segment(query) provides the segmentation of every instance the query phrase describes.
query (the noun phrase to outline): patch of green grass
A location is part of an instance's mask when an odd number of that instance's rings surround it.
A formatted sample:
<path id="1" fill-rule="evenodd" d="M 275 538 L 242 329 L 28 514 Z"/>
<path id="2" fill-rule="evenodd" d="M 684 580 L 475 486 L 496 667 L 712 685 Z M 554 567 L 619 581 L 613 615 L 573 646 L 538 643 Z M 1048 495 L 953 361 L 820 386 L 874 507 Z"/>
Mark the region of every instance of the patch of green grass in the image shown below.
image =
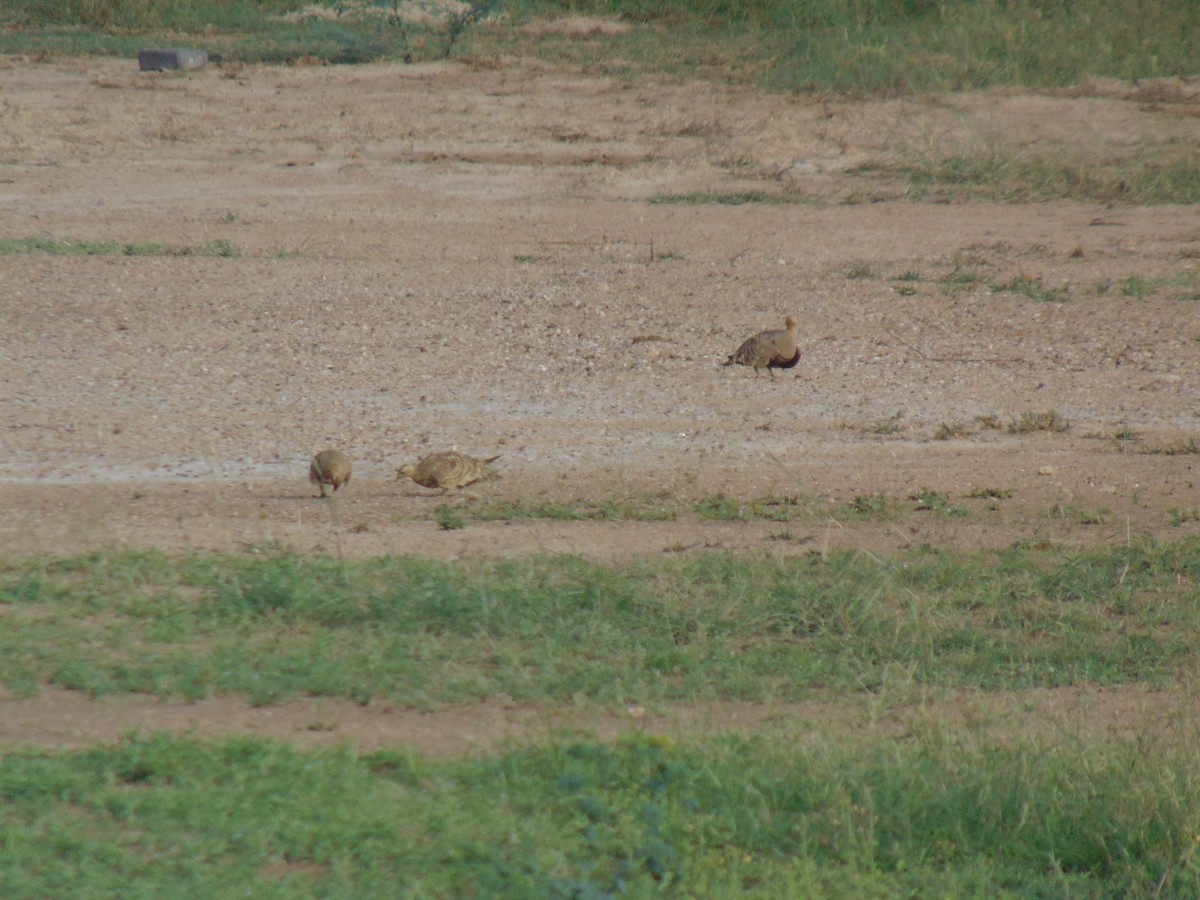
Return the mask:
<path id="1" fill-rule="evenodd" d="M 849 504 L 842 510 L 842 514 L 850 518 L 889 519 L 894 518 L 898 511 L 897 504 L 885 494 L 880 492 L 872 494 L 862 494 L 854 496 Z"/>
<path id="2" fill-rule="evenodd" d="M 1009 433 L 1016 434 L 1027 434 L 1039 432 L 1051 432 L 1055 433 L 1067 431 L 1070 426 L 1069 422 L 1054 410 L 1028 411 L 1021 414 L 1010 422 L 1008 428 Z"/>
<path id="3" fill-rule="evenodd" d="M 994 293 L 1007 292 L 1015 293 L 1028 298 L 1045 302 L 1062 302 L 1070 299 L 1070 287 L 1066 285 L 1055 288 L 1045 286 L 1039 277 L 1019 275 L 1002 284 L 995 284 L 990 287 Z"/>
<path id="4" fill-rule="evenodd" d="M 171 246 L 152 243 L 127 243 L 100 241 L 71 241 L 53 238 L 26 237 L 28 238 L 0 239 L 0 255 L 20 253 L 45 253 L 53 255 L 75 255 L 98 256 L 120 255 L 133 256 L 185 256 L 240 257 L 243 253 L 227 239 L 218 239 L 195 246 Z"/>
<path id="5" fill-rule="evenodd" d="M 1172 508 L 1168 512 L 1170 523 L 1173 527 L 1179 527 L 1190 522 L 1195 522 L 1200 521 L 1200 507 L 1183 507 L 1179 508 Z"/>
<path id="6" fill-rule="evenodd" d="M 734 498 L 729 498 L 722 494 L 714 494 L 700 499 L 695 506 L 696 512 L 700 519 L 706 521 L 725 521 L 744 520 L 750 517 L 746 505 Z"/>
<path id="7" fill-rule="evenodd" d="M 305 59 L 344 64 L 389 60 L 415 61 L 447 58 L 453 51 L 468 26 L 490 13 L 496 5 L 488 0 L 425 21 L 400 21 L 386 5 L 364 2 L 326 4 L 335 14 L 282 18 L 297 6 L 280 0 L 203 0 L 187 3 L 169 3 L 158 0 L 39 0 L 14 13 L 0 7 L 0 23 L 15 26 L 0 32 L 0 52 L 50 54 L 99 54 L 131 56 L 151 42 L 179 42 L 182 34 L 187 45 L 208 51 L 211 61 L 237 60 L 242 63 L 282 63 Z"/>
<path id="8" fill-rule="evenodd" d="M 580 498 L 570 501 L 522 501 L 507 499 L 463 506 L 455 510 L 467 521 L 517 521 L 532 520 L 634 522 L 673 521 L 690 513 L 702 520 L 747 520 L 788 521 L 806 514 L 809 506 L 807 501 L 797 496 L 769 496 L 751 499 L 730 498 L 720 494 L 705 496 L 690 502 L 681 501 L 668 492 L 659 492 L 598 499 Z"/>
<path id="9" fill-rule="evenodd" d="M 1052 518 L 1072 520 L 1082 525 L 1098 525 L 1105 524 L 1111 520 L 1112 511 L 1104 508 L 1089 508 L 1073 504 L 1059 502 L 1053 505 L 1047 514 Z"/>
<path id="10" fill-rule="evenodd" d="M 1085 157 L 1077 147 L 1064 146 L 1044 156 L 1033 156 L 1007 142 L 1001 134 L 969 147 L 944 146 L 900 149 L 893 159 L 881 159 L 861 165 L 857 171 L 903 177 L 907 183 L 907 195 L 914 199 L 983 199 L 1004 202 L 1038 202 L 1059 199 L 1115 203 L 1151 204 L 1158 203 L 1194 203 L 1200 200 L 1200 179 L 1194 149 L 1179 142 L 1164 141 L 1121 150 L 1102 158 L 1099 154 Z"/>
<path id="11" fill-rule="evenodd" d="M 440 503 L 434 510 L 434 518 L 443 530 L 455 530 L 464 528 L 467 523 L 466 517 L 461 510 Z"/>
<path id="12" fill-rule="evenodd" d="M 567 502 L 550 501 L 534 502 L 511 500 L 499 500 L 463 508 L 463 513 L 475 521 L 512 521 L 541 519 L 563 521 L 670 521 L 678 517 L 678 508 L 668 495 L 638 494 L 628 496 L 599 499 L 581 498 Z"/>
<path id="13" fill-rule="evenodd" d="M 1 834 L 8 862 L 0 872 L 4 896 L 239 896 L 276 897 L 457 896 L 567 897 L 734 896 L 747 892 L 778 897 L 855 896 L 1195 896 L 1200 878 L 1190 861 L 1200 827 L 1197 740 L 1147 734 L 1143 741 L 980 741 L 919 724 L 903 741 L 877 735 L 849 743 L 813 738 L 723 736 L 681 744 L 655 735 L 632 735 L 611 745 L 569 736 L 488 756 L 433 761 L 401 748 L 362 754 L 346 748 L 301 752 L 276 742 L 244 737 L 213 743 L 158 735 L 128 737 L 117 745 L 70 752 L 13 751 L 0 758 Z"/>
<path id="14" fill-rule="evenodd" d="M 913 494 L 909 495 L 908 499 L 914 502 L 914 509 L 919 512 L 930 511 L 953 516 L 966 516 L 968 511 L 952 505 L 947 494 L 924 488 Z"/>
<path id="15" fill-rule="evenodd" d="M 945 294 L 954 295 L 973 286 L 982 283 L 985 279 L 982 273 L 978 271 L 978 267 L 982 263 L 963 263 L 955 262 L 954 267 L 951 271 L 937 280 Z"/>
<path id="16" fill-rule="evenodd" d="M 854 553 L 784 557 L 724 554 L 648 558 L 606 566 L 567 556 L 443 562 L 389 557 L 357 562 L 288 555 L 167 557 L 133 552 L 98 553 L 79 558 L 11 560 L 0 565 L 0 682 L 27 694 L 46 682 L 97 695 L 129 691 L 188 698 L 231 692 L 263 705 L 296 695 L 333 696 L 419 708 L 502 695 L 532 703 L 582 697 L 601 702 L 729 698 L 755 700 L 802 698 L 813 689 L 841 690 L 883 685 L 895 672 L 918 684 L 989 689 L 1173 679 L 1192 659 L 1190 635 L 1200 626 L 1200 610 L 1193 601 L 1200 572 L 1200 543 L 1190 542 L 1086 551 L 1030 548 L 995 554 L 917 553 L 884 560 Z M 886 497 L 858 498 L 845 518 L 888 518 L 897 505 Z M 932 508 L 946 509 L 943 499 L 930 494 Z"/>
<path id="17" fill-rule="evenodd" d="M 1141 298 L 1155 294 L 1166 282 L 1166 279 L 1147 278 L 1137 275 L 1131 275 L 1121 281 L 1121 294 L 1126 297 Z"/>
<path id="18" fill-rule="evenodd" d="M 881 0 L 747 3 L 689 0 L 649 4 L 642 0 L 516 0 L 505 5 L 482 1 L 433 22 L 399 22 L 389 17 L 393 4 L 328 3 L 337 15 L 282 22 L 276 15 L 296 7 L 278 0 L 206 0 L 175 4 L 152 0 L 40 0 L 0 8 L 0 53 L 132 53 L 152 39 L 185 39 L 219 59 L 226 55 L 247 62 L 278 62 L 307 55 L 337 63 L 444 58 L 451 55 L 482 63 L 511 56 L 529 56 L 576 66 L 597 74 L 627 76 L 649 73 L 751 83 L 776 91 L 838 92 L 887 96 L 1011 85 L 1039 88 L 1080 84 L 1093 77 L 1154 79 L 1190 72 L 1200 30 L 1191 0 L 1168 0 L 1150 5 L 1132 1 L 1081 0 L 1051 6 L 1037 0 L 969 0 L 954 4 Z M 1103 181 L 1108 190 L 1134 197 L 1149 183 L 1167 191 L 1192 190 L 1196 174 L 1158 154 L 1140 173 L 1132 166 L 1125 180 L 1056 158 L 1021 160 L 1034 172 L 1019 179 L 1026 183 Z M 524 27 L 531 17 L 582 14 L 622 18 L 630 28 L 618 35 L 534 33 Z M 981 164 L 968 160 L 940 160 L 946 182 Z M 487 18 L 488 28 L 470 27 Z"/>

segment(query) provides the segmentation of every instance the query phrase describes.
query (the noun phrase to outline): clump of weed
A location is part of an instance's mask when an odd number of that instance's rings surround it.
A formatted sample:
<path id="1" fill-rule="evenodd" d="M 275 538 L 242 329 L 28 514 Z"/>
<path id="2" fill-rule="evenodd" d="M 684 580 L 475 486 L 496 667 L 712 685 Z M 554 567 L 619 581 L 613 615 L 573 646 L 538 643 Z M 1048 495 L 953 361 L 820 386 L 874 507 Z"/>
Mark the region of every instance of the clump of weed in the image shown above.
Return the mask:
<path id="1" fill-rule="evenodd" d="M 891 516 L 894 511 L 894 505 L 883 491 L 871 494 L 860 494 L 853 497 L 846 509 L 848 513 L 861 517 L 872 517 L 887 518 Z"/>
<path id="2" fill-rule="evenodd" d="M 975 489 L 965 495 L 969 498 L 978 499 L 1007 499 L 1012 497 L 1014 493 L 1013 489 L 1003 488 L 985 487 Z"/>
<path id="3" fill-rule="evenodd" d="M 744 505 L 735 500 L 728 498 L 723 494 L 717 494 L 707 495 L 696 502 L 695 510 L 700 519 L 712 521 L 728 521 L 743 520 L 747 517 Z"/>
<path id="4" fill-rule="evenodd" d="M 1045 286 L 1039 276 L 1019 275 L 1004 283 L 991 285 L 992 291 L 996 293 L 1005 292 L 1012 292 L 1028 298 L 1045 302 L 1062 302 L 1070 299 L 1070 289 L 1068 285 L 1055 288 Z"/>
<path id="5" fill-rule="evenodd" d="M 856 263 L 847 268 L 845 272 L 845 278 L 852 280 L 864 280 L 874 278 L 874 271 L 870 264 L 864 263 Z"/>
<path id="6" fill-rule="evenodd" d="M 1141 434 L 1128 426 L 1123 426 L 1113 433 L 1113 439 L 1119 443 L 1130 443 L 1140 441 L 1142 438 Z"/>
<path id="7" fill-rule="evenodd" d="M 649 202 L 656 204 L 672 204 L 705 205 L 709 204 L 726 205 L 766 204 L 764 205 L 799 204 L 806 201 L 801 195 L 791 191 L 771 192 L 759 190 L 749 190 L 739 192 L 697 191 L 681 194 L 659 194 L 652 197 Z"/>
<path id="8" fill-rule="evenodd" d="M 935 512 L 955 516 L 962 516 L 967 514 L 966 510 L 952 505 L 947 494 L 929 489 L 924 488 L 908 496 L 909 500 L 915 503 L 914 510 L 919 511 Z"/>
<path id="9" fill-rule="evenodd" d="M 1154 448 L 1148 448 L 1143 452 L 1153 455 L 1164 455 L 1171 456 L 1200 454 L 1200 447 L 1195 438 L 1189 438 L 1185 440 L 1179 440 Z"/>
<path id="10" fill-rule="evenodd" d="M 1179 527 L 1187 523 L 1200 521 L 1200 507 L 1190 507 L 1186 508 L 1173 508 L 1168 511 L 1169 518 L 1171 526 L 1175 527 Z"/>
<path id="11" fill-rule="evenodd" d="M 1128 277 L 1121 282 L 1121 292 L 1122 296 L 1134 298 L 1142 298 L 1154 294 L 1164 282 L 1163 279 L 1146 278 L 1135 274 Z"/>
<path id="12" fill-rule="evenodd" d="M 1001 418 L 995 414 L 976 415 L 974 418 L 980 427 L 986 430 L 999 430 L 1003 428 L 1003 424 Z"/>
<path id="13" fill-rule="evenodd" d="M 933 436 L 935 440 L 948 440 L 969 437 L 972 432 L 967 424 L 959 422 L 951 422 L 947 423 L 942 423 L 935 432 Z"/>
<path id="14" fill-rule="evenodd" d="M 1111 518 L 1111 510 L 1103 508 L 1089 508 L 1061 502 L 1053 505 L 1046 514 L 1051 518 L 1069 520 L 1073 520 L 1081 525 L 1099 525 L 1106 524 Z"/>
<path id="15" fill-rule="evenodd" d="M 1027 434 L 1037 432 L 1064 432 L 1070 427 L 1069 422 L 1053 410 L 1037 412 L 1025 412 L 1010 422 L 1007 430 L 1013 434 Z"/>
<path id="16" fill-rule="evenodd" d="M 441 528 L 445 530 L 456 530 L 464 528 L 467 523 L 466 518 L 462 511 L 443 504 L 438 506 L 434 510 L 434 518 Z"/>

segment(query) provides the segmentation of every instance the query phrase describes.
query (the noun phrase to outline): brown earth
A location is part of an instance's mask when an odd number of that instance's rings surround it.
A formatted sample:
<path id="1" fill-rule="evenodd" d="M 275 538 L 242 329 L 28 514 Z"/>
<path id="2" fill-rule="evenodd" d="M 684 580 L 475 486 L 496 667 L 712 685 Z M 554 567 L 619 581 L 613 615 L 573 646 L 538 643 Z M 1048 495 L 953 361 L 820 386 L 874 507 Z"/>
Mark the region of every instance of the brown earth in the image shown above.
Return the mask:
<path id="1" fill-rule="evenodd" d="M 993 92 L 880 102 L 784 95 L 672 78 L 592 76 L 528 61 L 297 68 L 217 67 L 186 75 L 140 72 L 129 59 L 0 60 L 0 238 L 155 244 L 191 253 L 76 255 L 0 253 L 0 410 L 0 550 L 10 556 L 124 545 L 235 551 L 281 546 L 349 555 L 571 552 L 603 557 L 750 548 L 788 554 L 846 546 L 880 554 L 917 543 L 981 549 L 1026 541 L 1072 546 L 1195 534 L 1200 503 L 1196 452 L 1182 452 L 1200 433 L 1200 209 L 1071 203 L 913 202 L 901 182 L 864 164 L 947 147 L 1084 148 L 1097 159 L 1115 158 L 1144 141 L 1197 141 L 1199 93 L 1100 83 L 1056 96 Z M 714 493 L 745 501 L 774 494 L 806 500 L 798 521 L 522 522 L 442 530 L 431 516 L 435 505 L 655 497 L 680 507 Z M 392 478 L 394 468 L 430 450 L 455 448 L 481 456 L 501 453 L 501 479 L 450 499 Z M 773 379 L 718 365 L 750 332 L 780 325 L 788 312 L 802 317 L 801 364 Z M 355 462 L 353 483 L 323 503 L 307 480 L 309 456 L 327 445 L 345 450 Z M 801 204 L 655 203 L 664 196 L 788 190 Z M 1004 426 L 1027 413 L 1051 410 L 1071 424 L 1065 433 L 1014 434 Z M 922 488 L 942 493 L 967 516 L 915 511 L 907 497 Z M 280 709 L 245 712 L 255 722 L 324 720 L 326 705 L 290 716 Z M 896 503 L 889 516 L 853 515 L 854 499 L 881 495 Z M 1065 303 L 993 289 L 1017 280 L 1037 291 L 1069 290 Z M 95 709 L 95 737 L 108 736 L 122 701 Z M 75 703 L 54 692 L 3 703 L 6 721 L 20 704 Z M 115 720 L 143 724 L 135 698 Z M 375 722 L 338 733 L 369 742 Z M 71 722 L 88 733 L 86 712 L 70 707 Z M 934 439 L 950 423 L 966 429 L 951 440 Z M 207 707 L 177 713 L 191 723 Z"/>

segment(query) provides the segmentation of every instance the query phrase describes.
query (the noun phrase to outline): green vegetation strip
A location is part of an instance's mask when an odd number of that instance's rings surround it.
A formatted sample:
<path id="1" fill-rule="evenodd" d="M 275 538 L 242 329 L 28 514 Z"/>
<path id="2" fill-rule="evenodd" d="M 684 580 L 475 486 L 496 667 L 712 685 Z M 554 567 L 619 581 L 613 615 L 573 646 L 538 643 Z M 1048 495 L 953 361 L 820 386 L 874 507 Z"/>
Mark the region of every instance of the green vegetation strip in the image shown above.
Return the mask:
<path id="1" fill-rule="evenodd" d="M 1070 0 L 962 0 L 953 4 L 926 0 L 665 0 L 653 3 L 638 0 L 477 0 L 438 21 L 399 21 L 389 17 L 394 3 L 324 2 L 327 15 L 285 19 L 280 16 L 304 6 L 289 0 L 203 0 L 174 4 L 159 0 L 39 0 L 0 8 L 0 52 L 135 53 L 152 37 L 205 49 L 216 59 L 237 58 L 244 62 L 276 62 L 308 56 L 345 64 L 387 59 L 415 61 L 452 56 L 488 59 L 514 54 L 563 61 L 603 73 L 618 74 L 639 70 L 755 83 L 774 90 L 829 90 L 876 94 L 1013 85 L 1036 88 L 1077 84 L 1090 77 L 1149 78 L 1194 74 L 1194 47 L 1200 44 L 1200 23 L 1193 0 Z M 566 15 L 592 14 L 622 21 L 630 27 L 623 33 L 537 34 L 521 27 L 532 18 Z"/>
<path id="2" fill-rule="evenodd" d="M 217 239 L 198 246 L 170 246 L 153 243 L 124 243 L 109 241 L 71 241 L 54 238 L 27 237 L 21 238 L 0 239 L 0 255 L 23 253 L 43 253 L 59 256 L 109 256 L 114 255 L 137 256 L 193 256 L 216 257 L 240 257 L 243 253 L 226 239 Z"/>
<path id="3" fill-rule="evenodd" d="M 1194 733 L 1124 742 L 986 745 L 933 729 L 898 742 L 865 740 L 855 745 L 727 736 L 679 745 L 654 736 L 631 736 L 612 746 L 565 738 L 484 758 L 432 762 L 401 749 L 359 755 L 350 748 L 305 752 L 255 738 L 210 744 L 161 736 L 127 738 L 117 746 L 66 753 L 19 751 L 0 757 L 0 895 L 11 896 L 482 897 L 596 898 L 617 896 L 758 897 L 1192 897 L 1200 895 L 1200 745 Z"/>
<path id="4" fill-rule="evenodd" d="M 1200 542 L 1187 541 L 1065 553 L 1028 547 L 983 556 L 920 550 L 884 560 L 853 552 L 789 557 L 719 554 L 604 565 L 568 556 L 447 563 L 411 557 L 351 562 L 291 555 L 167 557 L 153 552 L 110 552 L 69 559 L 19 559 L 0 565 L 0 681 L 17 692 L 33 694 L 44 682 L 99 694 L 134 691 L 190 699 L 226 691 L 265 705 L 295 695 L 345 696 L 364 703 L 380 697 L 415 709 L 504 695 L 532 703 L 583 696 L 598 702 L 728 699 L 798 699 L 813 691 L 871 690 L 902 683 L 957 688 L 1014 689 L 1087 683 L 1169 682 L 1194 666 L 1194 636 L 1200 629 Z"/>

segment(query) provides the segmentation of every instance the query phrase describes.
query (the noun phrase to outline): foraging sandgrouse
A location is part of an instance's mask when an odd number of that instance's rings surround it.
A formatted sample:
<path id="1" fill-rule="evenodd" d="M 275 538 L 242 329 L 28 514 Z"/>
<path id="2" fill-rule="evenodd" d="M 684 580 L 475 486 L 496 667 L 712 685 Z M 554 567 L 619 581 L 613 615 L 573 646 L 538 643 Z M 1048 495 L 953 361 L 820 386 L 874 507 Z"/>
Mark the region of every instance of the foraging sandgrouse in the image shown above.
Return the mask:
<path id="1" fill-rule="evenodd" d="M 461 488 L 479 481 L 496 477 L 496 473 L 488 465 L 500 457 L 499 454 L 485 459 L 479 459 L 452 451 L 429 454 L 416 463 L 403 466 L 397 470 L 396 480 L 408 477 L 421 486 L 445 490 Z"/>
<path id="2" fill-rule="evenodd" d="M 798 344 L 798 318 L 789 315 L 785 321 L 785 329 L 763 331 L 747 339 L 722 365 L 727 366 L 735 364 L 744 365 L 753 367 L 756 377 L 761 368 L 767 368 L 770 374 L 774 375 L 774 369 L 790 369 L 798 363 L 800 356 Z"/>
<path id="3" fill-rule="evenodd" d="M 325 489 L 326 485 L 331 485 L 334 494 L 341 485 L 349 484 L 351 477 L 351 461 L 343 452 L 333 449 L 327 449 L 318 453 L 310 463 L 309 480 L 320 487 L 320 497 L 326 497 Z"/>

